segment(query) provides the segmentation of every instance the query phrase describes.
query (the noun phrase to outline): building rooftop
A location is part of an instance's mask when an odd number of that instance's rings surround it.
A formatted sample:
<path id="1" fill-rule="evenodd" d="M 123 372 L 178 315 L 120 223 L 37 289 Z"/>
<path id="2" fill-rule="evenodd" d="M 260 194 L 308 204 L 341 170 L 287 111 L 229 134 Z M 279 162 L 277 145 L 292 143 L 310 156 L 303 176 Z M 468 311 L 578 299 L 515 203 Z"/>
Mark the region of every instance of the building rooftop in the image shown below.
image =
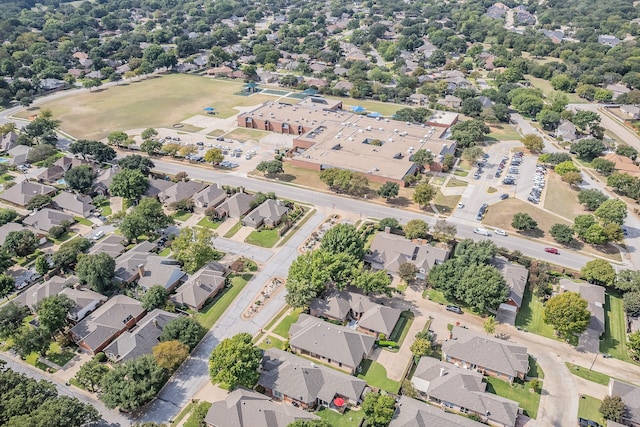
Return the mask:
<path id="1" fill-rule="evenodd" d="M 396 410 L 389 427 L 482 427 L 486 425 L 478 422 L 477 422 L 463 416 L 443 411 L 442 409 L 420 401 L 403 396 L 401 396 L 398 402 Z"/>

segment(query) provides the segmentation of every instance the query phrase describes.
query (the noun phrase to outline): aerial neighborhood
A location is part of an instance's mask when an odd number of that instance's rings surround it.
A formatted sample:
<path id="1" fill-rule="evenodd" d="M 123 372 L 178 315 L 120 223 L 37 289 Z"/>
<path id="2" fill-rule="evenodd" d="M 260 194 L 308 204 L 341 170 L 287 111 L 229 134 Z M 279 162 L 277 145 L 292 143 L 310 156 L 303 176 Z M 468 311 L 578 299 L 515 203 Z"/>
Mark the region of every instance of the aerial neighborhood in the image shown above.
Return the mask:
<path id="1" fill-rule="evenodd" d="M 640 8 L 628 1 L 519 2 L 353 1 L 127 1 L 7 0 L 0 11 L 0 426 L 63 426 L 220 427 L 631 426 L 640 426 L 640 47 Z"/>

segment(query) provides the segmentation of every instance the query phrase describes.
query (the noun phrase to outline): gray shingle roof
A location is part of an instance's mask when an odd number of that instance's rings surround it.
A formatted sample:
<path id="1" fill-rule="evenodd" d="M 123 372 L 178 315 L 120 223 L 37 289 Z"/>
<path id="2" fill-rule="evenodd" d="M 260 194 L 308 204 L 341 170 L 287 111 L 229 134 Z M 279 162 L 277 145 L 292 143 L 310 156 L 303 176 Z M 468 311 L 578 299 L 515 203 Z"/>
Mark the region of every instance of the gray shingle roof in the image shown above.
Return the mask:
<path id="1" fill-rule="evenodd" d="M 511 376 L 515 377 L 520 373 L 527 373 L 529 369 L 527 349 L 526 347 L 510 344 L 506 342 L 478 335 L 467 329 L 455 326 L 452 331 L 453 339 L 446 341 L 442 346 L 443 353 L 448 357 L 450 356 L 460 360 L 475 364 L 479 367 L 487 369 Z"/>
<path id="2" fill-rule="evenodd" d="M 222 272 L 207 265 L 189 277 L 187 281 L 179 287 L 171 298 L 176 303 L 182 305 L 187 305 L 193 308 L 198 308 L 208 299 L 212 297 L 224 287 L 225 283 L 225 278 Z"/>
<path id="3" fill-rule="evenodd" d="M 149 180 L 149 186 L 145 192 L 145 196 L 152 197 L 158 196 L 162 192 L 168 189 L 174 185 L 174 183 L 170 181 L 166 180 L 158 179 L 153 179 L 153 178 Z"/>
<path id="4" fill-rule="evenodd" d="M 106 296 L 86 288 L 77 288 L 67 287 L 61 290 L 60 295 L 65 295 L 76 304 L 70 309 L 69 314 L 76 320 L 78 316 L 78 313 L 88 306 L 92 304 L 97 300 L 104 302 L 108 299 Z"/>
<path id="5" fill-rule="evenodd" d="M 155 248 L 155 245 L 150 242 L 146 241 L 142 242 L 116 258 L 115 275 L 116 279 L 123 282 L 129 282 L 139 274 L 139 266 L 144 264 L 149 256 L 151 250 Z"/>
<path id="6" fill-rule="evenodd" d="M 481 427 L 486 425 L 452 413 L 445 412 L 441 409 L 436 407 L 405 396 L 401 396 L 395 413 L 389 427 Z"/>
<path id="7" fill-rule="evenodd" d="M 146 260 L 143 273 L 138 279 L 138 283 L 143 289 L 148 289 L 155 285 L 159 285 L 167 289 L 171 288 L 176 285 L 179 281 L 185 277 L 186 273 L 182 271 L 177 261 L 170 258 L 153 255 L 149 255 Z"/>
<path id="8" fill-rule="evenodd" d="M 162 333 L 163 327 L 170 321 L 180 317 L 176 314 L 170 313 L 160 309 L 154 309 L 138 322 L 136 326 L 130 330 L 125 332 L 116 339 L 104 349 L 105 355 L 115 362 L 131 360 L 150 353 L 155 346 L 160 342 L 159 338 Z"/>
<path id="9" fill-rule="evenodd" d="M 262 364 L 263 369 L 258 383 L 266 388 L 269 388 L 308 404 L 312 404 L 318 399 L 330 403 L 337 395 L 348 398 L 352 403 L 357 404 L 366 386 L 366 382 L 355 377 L 321 365 L 317 365 L 310 361 L 281 350 L 272 348 L 265 351 Z"/>
<path id="10" fill-rule="evenodd" d="M 270 220 L 274 223 L 280 220 L 284 214 L 288 212 L 289 208 L 282 203 L 282 201 L 271 199 L 266 200 L 250 212 L 242 219 L 245 224 L 258 225 L 262 224 L 263 221 Z"/>
<path id="11" fill-rule="evenodd" d="M 561 279 L 559 283 L 562 289 L 567 291 L 579 293 L 588 303 L 588 309 L 591 313 L 591 317 L 586 331 L 581 334 L 579 340 L 579 347 L 587 351 L 596 353 L 599 352 L 599 337 L 605 330 L 605 315 L 604 311 L 605 297 L 605 289 L 601 286 L 584 283 L 579 283 L 566 279 Z"/>
<path id="12" fill-rule="evenodd" d="M 10 222 L 1 226 L 0 227 L 0 245 L 3 245 L 9 233 L 16 231 L 21 231 L 27 229 L 21 224 L 19 224 L 14 222 Z"/>
<path id="13" fill-rule="evenodd" d="M 221 203 L 226 199 L 227 195 L 226 191 L 222 189 L 217 185 L 211 185 L 203 189 L 193 195 L 193 199 L 196 205 L 203 208 L 212 207 L 218 206 Z"/>
<path id="14" fill-rule="evenodd" d="M 45 282 L 35 285 L 26 290 L 16 297 L 15 301 L 21 304 L 32 308 L 39 302 L 47 297 L 59 294 L 64 289 L 77 283 L 78 283 L 78 278 L 73 275 L 65 278 L 58 276 L 54 276 Z"/>
<path id="15" fill-rule="evenodd" d="M 10 160 L 10 164 L 16 166 L 23 164 L 28 162 L 28 155 L 31 150 L 31 148 L 27 146 L 21 145 L 17 145 L 6 152 L 12 157 Z"/>
<path id="16" fill-rule="evenodd" d="M 249 211 L 251 207 L 251 203 L 255 198 L 255 196 L 244 193 L 235 193 L 217 207 L 216 210 L 220 215 L 226 215 L 233 218 L 238 218 L 243 215 L 244 215 Z"/>
<path id="17" fill-rule="evenodd" d="M 315 415 L 288 404 L 278 404 L 271 401 L 269 397 L 250 390 L 239 388 L 229 394 L 225 400 L 213 403 L 205 418 L 206 423 L 214 427 L 286 427 L 293 422 L 299 419 L 315 420 L 320 418 Z"/>
<path id="18" fill-rule="evenodd" d="M 522 304 L 523 295 L 525 290 L 529 272 L 527 268 L 523 266 L 509 262 L 505 257 L 494 257 L 491 263 L 502 274 L 505 279 L 505 282 L 509 289 L 509 298 L 516 303 L 519 308 Z"/>
<path id="19" fill-rule="evenodd" d="M 635 423 L 640 423 L 640 387 L 614 379 L 610 379 L 609 386 L 609 396 L 620 396 L 625 403 L 627 411 L 624 417 L 626 419 L 631 420 Z"/>
<path id="20" fill-rule="evenodd" d="M 357 367 L 361 362 L 371 351 L 375 342 L 375 337 L 359 333 L 348 328 L 332 324 L 305 314 L 301 314 L 297 322 L 290 327 L 290 345 L 322 356 L 350 367 Z"/>
<path id="21" fill-rule="evenodd" d="M 205 188 L 205 184 L 195 181 L 179 181 L 172 186 L 161 192 L 158 195 L 159 200 L 167 205 L 178 201 L 191 198 L 195 194 Z"/>
<path id="22" fill-rule="evenodd" d="M 28 225 L 47 233 L 55 226 L 59 226 L 62 222 L 67 221 L 71 223 L 75 222 L 75 221 L 72 215 L 56 210 L 48 208 L 44 208 L 28 216 L 23 219 L 23 224 Z"/>
<path id="23" fill-rule="evenodd" d="M 477 372 L 457 367 L 452 364 L 428 357 L 422 357 L 411 380 L 416 389 L 422 392 L 430 398 L 434 398 L 440 401 L 449 402 L 457 406 L 466 408 L 477 413 L 485 415 L 490 419 L 505 425 L 515 425 L 518 412 L 518 403 L 486 392 L 486 383 L 482 382 L 483 376 Z"/>
<path id="24" fill-rule="evenodd" d="M 365 261 L 370 262 L 374 268 L 383 269 L 393 273 L 397 273 L 399 266 L 404 263 L 409 262 L 417 266 L 421 273 L 426 274 L 435 264 L 443 262 L 448 258 L 450 250 L 432 246 L 425 241 L 419 244 L 403 237 L 387 233 L 378 233 L 374 238 L 368 252 L 365 256 Z"/>
<path id="25" fill-rule="evenodd" d="M 99 242 L 90 248 L 88 252 L 90 254 L 100 253 L 102 252 L 107 253 L 110 257 L 115 258 L 117 257 L 125 251 L 125 246 L 122 244 L 127 240 L 123 237 L 115 234 L 112 234 Z"/>
<path id="26" fill-rule="evenodd" d="M 25 206 L 35 195 L 42 194 L 49 195 L 56 191 L 54 187 L 53 187 L 25 180 L 17 184 L 0 194 L 0 199 L 4 200 L 19 206 Z"/>
<path id="27" fill-rule="evenodd" d="M 87 217 L 95 207 L 92 203 L 91 197 L 86 195 L 79 195 L 65 191 L 63 191 L 51 200 L 52 202 L 60 208 L 81 216 Z"/>

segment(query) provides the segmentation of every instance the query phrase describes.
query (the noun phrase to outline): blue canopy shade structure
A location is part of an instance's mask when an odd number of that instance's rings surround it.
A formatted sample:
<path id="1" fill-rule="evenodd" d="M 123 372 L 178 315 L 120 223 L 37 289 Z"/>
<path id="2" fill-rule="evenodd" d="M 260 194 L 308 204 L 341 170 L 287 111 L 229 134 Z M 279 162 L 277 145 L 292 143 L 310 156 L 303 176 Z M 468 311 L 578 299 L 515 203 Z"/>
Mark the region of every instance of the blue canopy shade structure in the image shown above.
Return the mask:
<path id="1" fill-rule="evenodd" d="M 351 107 L 352 112 L 359 113 L 365 112 L 367 110 L 364 107 L 360 106 L 355 106 Z"/>
<path id="2" fill-rule="evenodd" d="M 371 112 L 367 114 L 367 117 L 375 118 L 382 117 L 382 114 L 377 112 Z"/>
<path id="3" fill-rule="evenodd" d="M 312 96 L 317 94 L 318 92 L 318 90 L 311 88 L 305 89 L 302 93 L 306 95 L 310 95 Z"/>
<path id="4" fill-rule="evenodd" d="M 203 109 L 203 110 L 207 112 L 211 112 L 215 111 L 215 108 L 211 107 L 207 107 Z"/>

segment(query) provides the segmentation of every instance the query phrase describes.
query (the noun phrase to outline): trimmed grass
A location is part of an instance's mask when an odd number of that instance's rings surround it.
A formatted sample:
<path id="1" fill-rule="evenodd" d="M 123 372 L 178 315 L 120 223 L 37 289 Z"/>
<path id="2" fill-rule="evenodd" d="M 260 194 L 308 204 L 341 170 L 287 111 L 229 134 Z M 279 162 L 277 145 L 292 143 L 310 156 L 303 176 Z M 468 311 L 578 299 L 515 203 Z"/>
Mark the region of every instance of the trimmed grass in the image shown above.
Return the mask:
<path id="1" fill-rule="evenodd" d="M 209 217 L 204 216 L 197 224 L 197 225 L 215 230 L 216 229 L 224 222 L 220 221 L 210 221 Z"/>
<path id="2" fill-rule="evenodd" d="M 252 129 L 242 128 L 238 128 L 229 133 L 225 134 L 225 138 L 228 138 L 240 141 L 241 142 L 245 142 L 251 140 L 259 140 L 265 136 L 270 134 L 270 132 Z"/>
<path id="3" fill-rule="evenodd" d="M 275 324 L 279 318 L 283 316 L 285 312 L 289 309 L 289 306 L 285 306 L 279 313 L 274 316 L 264 328 L 264 330 L 270 330 Z"/>
<path id="4" fill-rule="evenodd" d="M 360 366 L 362 368 L 357 377 L 365 380 L 369 385 L 386 391 L 390 393 L 397 394 L 400 387 L 400 382 L 395 381 L 388 378 L 386 370 L 382 364 L 365 358 L 362 362 Z"/>
<path id="5" fill-rule="evenodd" d="M 502 125 L 490 126 L 490 132 L 485 139 L 492 141 L 497 141 L 518 140 L 521 138 L 520 134 L 515 130 L 514 126 L 506 124 Z"/>
<path id="6" fill-rule="evenodd" d="M 462 177 L 467 177 L 469 173 L 469 171 L 460 169 L 457 169 L 454 173 L 455 176 Z"/>
<path id="7" fill-rule="evenodd" d="M 320 179 L 320 172 L 309 169 L 292 166 L 288 162 L 284 162 L 283 167 L 284 173 L 279 175 L 279 180 L 288 182 L 292 182 L 298 185 L 326 190 L 329 188 Z"/>
<path id="8" fill-rule="evenodd" d="M 524 414 L 531 418 L 535 419 L 537 416 L 540 399 L 540 394 L 537 392 L 529 392 L 530 387 L 528 382 L 523 384 L 514 382 L 513 385 L 507 382 L 491 377 L 485 377 L 485 381 L 487 382 L 487 391 L 502 397 L 513 400 L 518 402 L 523 410 Z"/>
<path id="9" fill-rule="evenodd" d="M 101 210 L 102 215 L 106 217 L 111 215 L 112 213 L 112 209 L 110 205 L 110 201 L 108 199 L 107 201 L 103 203 L 99 206 L 100 212 Z"/>
<path id="10" fill-rule="evenodd" d="M 273 333 L 282 337 L 286 339 L 289 335 L 289 330 L 292 324 L 296 323 L 298 319 L 302 309 L 295 309 L 290 313 L 273 329 Z"/>
<path id="11" fill-rule="evenodd" d="M 523 328 L 530 332 L 552 339 L 558 339 L 552 326 L 545 323 L 543 317 L 544 305 L 540 300 L 534 297 L 532 291 L 527 287 L 524 292 L 522 305 L 516 316 L 515 325 Z"/>
<path id="12" fill-rule="evenodd" d="M 457 205 L 461 197 L 460 195 L 445 196 L 439 189 L 434 198 L 433 202 L 438 210 L 442 214 L 450 214 Z"/>
<path id="13" fill-rule="evenodd" d="M 333 426 L 340 427 L 358 427 L 364 417 L 364 412 L 360 410 L 361 411 L 355 411 L 347 409 L 343 415 L 335 411 L 323 407 L 318 411 L 315 414 Z"/>
<path id="14" fill-rule="evenodd" d="M 83 93 L 54 100 L 39 106 L 43 109 L 50 109 L 56 119 L 61 120 L 61 129 L 81 139 L 98 140 L 105 138 L 114 129 L 128 130 L 152 127 L 156 128 L 163 127 L 170 128 L 175 124 L 195 115 L 204 115 L 202 108 L 207 105 L 216 108 L 216 118 L 227 118 L 239 112 L 234 107 L 257 105 L 274 98 L 269 96 L 257 94 L 246 96 L 235 95 L 243 89 L 244 82 L 218 80 L 180 73 L 161 76 L 129 82 L 103 90 Z M 24 118 L 37 113 L 37 109 L 19 114 Z"/>
<path id="15" fill-rule="evenodd" d="M 271 348 L 277 348 L 281 350 L 284 350 L 285 346 L 285 342 L 284 341 L 274 337 L 270 336 L 267 336 L 258 346 L 259 348 L 265 350 Z"/>
<path id="16" fill-rule="evenodd" d="M 70 349 L 61 349 L 57 342 L 53 341 L 50 346 L 49 351 L 47 354 L 46 359 L 62 367 L 71 360 L 75 356 L 75 352 Z"/>
<path id="17" fill-rule="evenodd" d="M 549 81 L 544 79 L 535 77 L 531 75 L 525 74 L 524 76 L 526 80 L 528 80 L 534 88 L 538 88 L 547 96 L 554 91 Z M 585 103 L 585 100 L 581 98 L 575 93 L 565 93 L 568 97 L 570 103 Z"/>
<path id="18" fill-rule="evenodd" d="M 555 215 L 535 207 L 530 204 L 515 198 L 511 197 L 492 205 L 488 209 L 482 222 L 486 226 L 491 226 L 504 229 L 506 231 L 510 231 L 518 235 L 533 237 L 542 237 L 548 234 L 551 227 L 556 223 L 560 223 L 572 226 L 571 223 Z M 529 232 L 520 232 L 511 226 L 513 215 L 519 212 L 527 212 L 538 224 L 538 228 Z"/>
<path id="19" fill-rule="evenodd" d="M 167 247 L 167 248 L 164 249 L 157 255 L 162 256 L 167 256 L 171 253 L 171 249 Z"/>
<path id="20" fill-rule="evenodd" d="M 578 417 L 588 420 L 594 421 L 603 426 L 607 424 L 606 423 L 602 415 L 599 411 L 602 401 L 596 398 L 586 395 L 581 395 L 579 401 Z"/>
<path id="21" fill-rule="evenodd" d="M 530 369 L 528 373 L 528 377 L 535 378 L 544 379 L 544 373 L 543 371 L 537 362 L 530 355 L 529 358 L 529 363 Z"/>
<path id="22" fill-rule="evenodd" d="M 183 425 L 183 427 L 199 427 L 202 425 L 204 418 L 212 404 L 211 402 L 200 402 L 194 407 L 192 412 L 187 420 Z"/>
<path id="23" fill-rule="evenodd" d="M 610 378 L 608 375 L 569 363 L 565 361 L 565 364 L 572 374 L 592 382 L 606 386 L 608 385 Z"/>
<path id="24" fill-rule="evenodd" d="M 67 241 L 73 237 L 76 236 L 76 233 L 69 231 L 68 231 L 64 233 L 57 239 L 52 239 L 55 244 L 59 245 Z"/>
<path id="25" fill-rule="evenodd" d="M 32 353 L 26 357 L 25 362 L 41 370 L 48 372 L 55 372 L 55 369 L 51 368 L 48 366 L 44 364 L 39 361 L 39 354 L 35 352 Z"/>
<path id="26" fill-rule="evenodd" d="M 176 427 L 179 425 L 183 418 L 190 414 L 193 408 L 196 404 L 196 403 L 192 401 L 187 405 L 173 421 L 170 425 L 170 427 Z"/>
<path id="27" fill-rule="evenodd" d="M 85 218 L 76 216 L 76 217 L 73 218 L 80 224 L 91 227 L 94 225 L 91 221 Z"/>
<path id="28" fill-rule="evenodd" d="M 562 181 L 559 175 L 553 172 L 549 172 L 548 184 L 545 197 L 544 207 L 548 210 L 568 219 L 573 220 L 578 215 L 586 213 L 578 201 L 578 192 L 574 190 L 566 183 Z"/>
<path id="29" fill-rule="evenodd" d="M 238 232 L 243 226 L 241 222 L 237 222 L 228 232 L 224 234 L 225 239 L 226 238 L 230 238 Z"/>
<path id="30" fill-rule="evenodd" d="M 311 209 L 310 211 L 306 208 L 304 209 L 306 210 L 305 215 L 302 219 L 297 221 L 294 226 L 287 231 L 284 236 L 277 245 L 279 247 L 283 246 L 316 212 L 316 209 Z"/>
<path id="31" fill-rule="evenodd" d="M 16 178 L 12 175 L 8 174 L 3 174 L 5 175 L 0 176 L 0 184 L 2 184 L 8 181 L 12 181 Z"/>
<path id="32" fill-rule="evenodd" d="M 464 187 L 468 186 L 468 183 L 465 181 L 457 179 L 454 177 L 452 177 L 447 184 L 446 187 Z"/>
<path id="33" fill-rule="evenodd" d="M 605 328 L 604 337 L 600 342 L 600 351 L 604 353 L 608 353 L 613 357 L 627 362 L 634 363 L 629 354 L 629 350 L 627 346 L 626 329 L 626 324 L 622 298 L 607 292 L 605 296 Z"/>
<path id="34" fill-rule="evenodd" d="M 193 214 L 190 212 L 177 212 L 172 215 L 173 220 L 181 221 L 183 222 L 189 219 Z"/>
<path id="35" fill-rule="evenodd" d="M 280 238 L 278 231 L 278 229 L 273 229 L 269 230 L 263 229 L 265 230 L 255 230 L 250 233 L 245 240 L 245 242 L 253 245 L 262 247 L 267 248 L 272 248 L 277 242 Z"/>
<path id="36" fill-rule="evenodd" d="M 410 310 L 406 310 L 401 313 L 401 315 L 398 321 L 389 337 L 389 341 L 394 341 L 398 343 L 398 346 L 401 346 L 413 322 L 415 315 Z"/>
<path id="37" fill-rule="evenodd" d="M 231 279 L 231 287 L 225 289 L 208 305 L 197 315 L 197 319 L 203 327 L 204 327 L 208 330 L 214 325 L 224 312 L 232 303 L 248 282 L 243 276 L 236 276 Z"/>

